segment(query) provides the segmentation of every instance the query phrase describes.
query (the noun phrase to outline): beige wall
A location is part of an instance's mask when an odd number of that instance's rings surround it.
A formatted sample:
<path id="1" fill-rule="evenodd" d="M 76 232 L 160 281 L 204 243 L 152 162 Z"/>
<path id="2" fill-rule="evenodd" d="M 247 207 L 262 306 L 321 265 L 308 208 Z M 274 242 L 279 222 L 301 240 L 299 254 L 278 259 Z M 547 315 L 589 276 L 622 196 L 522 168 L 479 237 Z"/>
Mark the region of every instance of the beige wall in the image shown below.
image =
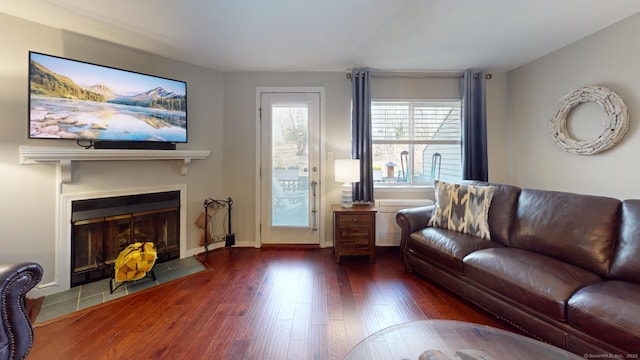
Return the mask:
<path id="1" fill-rule="evenodd" d="M 62 194 L 137 188 L 144 186 L 166 186 L 180 184 L 187 184 L 187 247 L 192 252 L 198 252 L 199 233 L 193 224 L 201 210 L 204 197 L 228 197 L 223 182 L 223 78 L 221 73 L 75 34 L 44 26 L 0 14 L 0 32 L 5 35 L 0 47 L 0 160 L 0 174 L 3 190 L 0 194 L 0 247 L 0 261 L 35 261 L 43 265 L 45 272 L 41 286 L 50 286 L 42 292 L 55 290 L 55 218 L 57 203 L 55 166 L 51 164 L 37 165 L 19 165 L 18 147 L 22 145 L 35 146 L 61 146 L 77 148 L 75 142 L 63 142 L 47 140 L 31 140 L 27 139 L 28 97 L 28 54 L 30 50 L 186 81 L 188 85 L 189 144 L 178 144 L 178 149 L 211 150 L 211 156 L 205 160 L 193 160 L 187 176 L 180 176 L 181 166 L 180 161 L 119 161 L 74 163 L 72 168 L 73 182 L 62 187 Z"/>
<path id="2" fill-rule="evenodd" d="M 640 15 L 636 15 L 513 71 L 508 74 L 508 108 L 510 147 L 508 159 L 508 178 L 511 182 L 521 186 L 608 196 L 618 198 L 638 198 L 640 194 L 636 188 L 640 178 L 640 171 L 636 161 L 640 152 L 640 135 L 638 124 L 640 85 L 640 73 L 637 62 L 640 50 L 636 45 L 640 27 Z M 630 129 L 618 145 L 600 154 L 589 156 L 577 155 L 563 151 L 554 141 L 548 130 L 549 123 L 558 100 L 575 89 L 592 84 L 602 85 L 611 88 L 622 97 L 628 107 L 630 119 Z M 605 115 L 603 110 L 593 103 L 578 106 L 567 121 L 575 133 L 575 137 L 584 140 L 592 139 L 600 133 Z"/>

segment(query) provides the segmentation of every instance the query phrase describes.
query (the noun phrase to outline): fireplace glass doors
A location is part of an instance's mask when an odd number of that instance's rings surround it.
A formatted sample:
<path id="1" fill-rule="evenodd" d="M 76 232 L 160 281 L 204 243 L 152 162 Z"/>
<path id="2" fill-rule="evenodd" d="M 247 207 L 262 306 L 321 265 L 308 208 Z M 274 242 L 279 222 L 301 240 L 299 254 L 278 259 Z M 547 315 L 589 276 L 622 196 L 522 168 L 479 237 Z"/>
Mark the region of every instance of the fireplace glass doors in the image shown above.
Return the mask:
<path id="1" fill-rule="evenodd" d="M 114 263 L 119 253 L 130 244 L 137 242 L 153 242 L 156 246 L 158 257 L 157 263 L 179 258 L 180 254 L 179 223 L 180 191 L 166 192 L 74 201 L 72 205 L 71 280 L 71 287 L 111 277 Z"/>

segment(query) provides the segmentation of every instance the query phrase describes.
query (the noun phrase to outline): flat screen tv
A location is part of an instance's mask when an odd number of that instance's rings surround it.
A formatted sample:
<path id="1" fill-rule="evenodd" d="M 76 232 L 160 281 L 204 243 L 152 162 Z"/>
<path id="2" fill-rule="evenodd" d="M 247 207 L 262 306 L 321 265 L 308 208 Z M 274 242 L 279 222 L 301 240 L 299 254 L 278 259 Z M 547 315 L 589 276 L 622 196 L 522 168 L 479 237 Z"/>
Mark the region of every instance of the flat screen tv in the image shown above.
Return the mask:
<path id="1" fill-rule="evenodd" d="M 187 142 L 187 91 L 185 82 L 44 54 L 31 51 L 29 55 L 29 139 L 68 139 L 93 143 L 104 143 L 133 144 L 133 148 L 144 148 L 144 144 L 171 144 Z"/>

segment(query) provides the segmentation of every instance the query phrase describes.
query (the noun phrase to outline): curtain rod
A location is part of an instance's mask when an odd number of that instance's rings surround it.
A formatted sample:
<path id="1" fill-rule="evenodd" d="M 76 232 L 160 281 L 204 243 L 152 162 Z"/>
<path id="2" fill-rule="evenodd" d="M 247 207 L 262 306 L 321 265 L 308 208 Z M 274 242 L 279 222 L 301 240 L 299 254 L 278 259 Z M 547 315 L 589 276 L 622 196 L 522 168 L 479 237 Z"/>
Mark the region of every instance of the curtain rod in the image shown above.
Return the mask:
<path id="1" fill-rule="evenodd" d="M 371 74 L 372 77 L 391 77 L 414 78 L 463 78 L 464 75 L 460 73 L 434 73 L 400 72 L 378 72 L 372 71 Z M 486 80 L 490 80 L 492 77 L 492 73 L 488 73 L 484 76 Z M 352 74 L 347 72 L 346 77 L 348 79 L 352 79 Z M 474 78 L 478 79 L 479 75 L 474 75 Z"/>

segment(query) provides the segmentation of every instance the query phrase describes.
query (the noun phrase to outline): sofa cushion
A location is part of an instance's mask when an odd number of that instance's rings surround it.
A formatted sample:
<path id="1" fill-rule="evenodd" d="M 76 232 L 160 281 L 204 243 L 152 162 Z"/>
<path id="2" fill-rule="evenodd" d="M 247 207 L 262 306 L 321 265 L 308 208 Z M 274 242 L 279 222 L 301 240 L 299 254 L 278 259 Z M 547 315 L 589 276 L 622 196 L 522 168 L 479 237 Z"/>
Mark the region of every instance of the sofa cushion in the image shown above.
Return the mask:
<path id="1" fill-rule="evenodd" d="M 504 245 L 508 245 L 513 223 L 515 216 L 518 199 L 521 189 L 515 186 L 509 185 L 466 180 L 465 183 L 485 186 L 490 185 L 495 189 L 492 198 L 488 218 L 491 237 L 491 241 L 497 241 Z"/>
<path id="2" fill-rule="evenodd" d="M 488 221 L 489 208 L 494 189 L 490 186 L 479 186 L 467 184 L 447 183 L 435 180 L 435 187 L 436 207 L 429 223 L 430 226 L 438 227 L 456 231 L 466 234 L 476 236 L 486 240 L 490 240 L 490 233 Z"/>
<path id="3" fill-rule="evenodd" d="M 616 199 L 611 198 L 550 191 L 523 189 L 518 200 L 517 213 L 511 239 L 510 246 L 526 249 L 550 256 L 574 265 L 579 266 L 603 276 L 607 276 L 619 227 L 621 202 Z"/>
<path id="4" fill-rule="evenodd" d="M 610 272 L 610 278 L 640 283 L 640 200 L 625 200 L 622 204 L 622 210 L 620 232 L 620 236 L 617 244 L 615 248 L 613 260 Z"/>
<path id="5" fill-rule="evenodd" d="M 440 266 L 453 272 L 463 274 L 462 259 L 471 252 L 482 249 L 503 246 L 498 243 L 491 241 L 486 241 L 474 236 L 468 235 L 445 229 L 429 227 L 411 234 L 407 242 L 407 251 L 417 257 L 423 260 Z"/>
<path id="6" fill-rule="evenodd" d="M 470 253 L 463 260 L 465 276 L 477 283 L 510 299 L 517 303 L 557 320 L 566 321 L 566 302 L 575 291 L 589 284 L 601 281 L 601 277 L 586 270 L 544 255 L 522 249 L 512 248 L 491 248 Z"/>
<path id="7" fill-rule="evenodd" d="M 568 321 L 570 325 L 584 332 L 631 353 L 640 354 L 640 302 L 640 284 L 612 280 L 600 282 L 583 288 L 576 292 L 568 301 Z"/>

